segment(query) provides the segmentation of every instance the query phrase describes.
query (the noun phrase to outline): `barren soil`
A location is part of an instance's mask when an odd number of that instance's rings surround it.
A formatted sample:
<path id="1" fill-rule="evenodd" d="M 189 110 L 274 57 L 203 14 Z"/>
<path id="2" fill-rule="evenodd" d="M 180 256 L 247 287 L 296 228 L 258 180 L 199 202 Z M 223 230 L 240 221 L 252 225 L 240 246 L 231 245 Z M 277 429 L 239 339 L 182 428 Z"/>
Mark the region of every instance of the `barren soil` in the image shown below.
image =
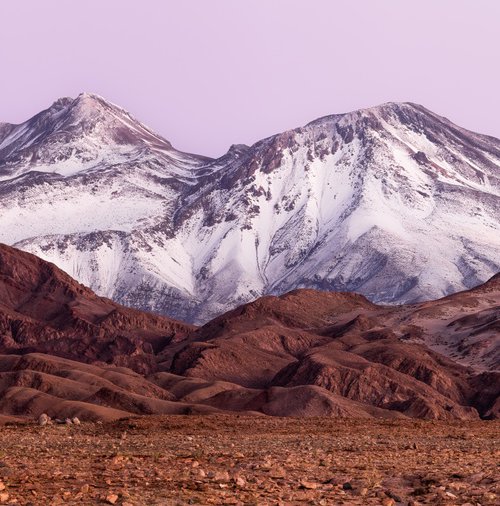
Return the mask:
<path id="1" fill-rule="evenodd" d="M 191 416 L 143 417 L 102 424 L 60 425 L 8 424 L 0 426 L 0 501 L 6 504 L 35 505 L 66 504 L 172 505 L 197 504 L 272 505 L 312 504 L 317 505 L 393 505 L 400 504 L 491 505 L 499 503 L 500 421 L 443 422 L 412 420 L 339 420 L 324 418 L 307 419 L 217 415 L 213 416 Z"/>

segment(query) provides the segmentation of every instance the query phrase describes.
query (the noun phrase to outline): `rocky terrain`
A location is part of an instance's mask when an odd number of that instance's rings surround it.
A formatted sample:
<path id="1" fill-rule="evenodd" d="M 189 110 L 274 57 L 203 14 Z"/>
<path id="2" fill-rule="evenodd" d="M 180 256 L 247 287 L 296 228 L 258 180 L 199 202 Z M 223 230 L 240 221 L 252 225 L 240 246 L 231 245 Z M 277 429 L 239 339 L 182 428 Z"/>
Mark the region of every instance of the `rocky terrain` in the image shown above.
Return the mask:
<path id="1" fill-rule="evenodd" d="M 131 367 L 138 371 L 149 372 L 157 367 L 153 354 L 169 343 L 183 339 L 194 327 L 171 319 L 123 307 L 110 300 L 97 296 L 90 290 L 73 279 L 55 266 L 32 255 L 0 244 L 0 353 L 26 353 L 36 351 L 87 362 L 102 362 Z"/>
<path id="2" fill-rule="evenodd" d="M 270 137 L 251 146 L 235 145 L 218 160 L 182 153 L 120 108 L 95 95 L 83 94 L 75 99 L 63 98 L 21 125 L 0 124 L 0 242 L 17 246 L 53 262 L 100 295 L 126 305 L 202 324 L 226 311 L 265 294 L 281 294 L 296 288 L 356 291 L 379 303 L 405 303 L 433 299 L 478 285 L 500 271 L 498 252 L 500 248 L 500 141 L 462 129 L 421 106 L 409 103 L 391 103 L 368 109 L 321 118 L 305 126 Z"/>
<path id="3" fill-rule="evenodd" d="M 0 503 L 21 505 L 96 504 L 113 504 L 125 506 L 181 506 L 190 504 L 247 506 L 286 505 L 359 505 L 396 506 L 443 505 L 492 506 L 497 504 L 500 493 L 498 469 L 500 438 L 499 422 L 430 422 L 410 420 L 386 421 L 337 420 L 324 418 L 286 419 L 264 417 L 180 416 L 174 417 L 145 417 L 104 424 L 84 423 L 80 425 L 7 425 L 0 428 Z"/>
<path id="4" fill-rule="evenodd" d="M 30 421 L 45 413 L 54 418 L 110 421 L 133 415 L 237 412 L 300 417 L 321 416 L 358 418 L 495 419 L 500 417 L 499 333 L 500 277 L 496 276 L 480 287 L 435 301 L 403 306 L 377 306 L 358 294 L 297 290 L 279 297 L 267 296 L 225 314 L 198 328 L 165 318 L 124 308 L 80 285 L 56 267 L 32 255 L 7 246 L 0 246 L 0 414 Z"/>

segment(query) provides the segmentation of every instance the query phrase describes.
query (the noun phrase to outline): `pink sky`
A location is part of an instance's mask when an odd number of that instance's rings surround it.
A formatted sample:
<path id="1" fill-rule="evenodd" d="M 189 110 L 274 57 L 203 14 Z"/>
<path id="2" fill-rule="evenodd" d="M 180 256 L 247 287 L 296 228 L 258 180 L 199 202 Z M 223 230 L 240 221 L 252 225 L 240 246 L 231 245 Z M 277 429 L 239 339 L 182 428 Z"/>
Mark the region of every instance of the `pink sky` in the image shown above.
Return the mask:
<path id="1" fill-rule="evenodd" d="M 493 0 L 170 0 L 1 0 L 0 5 L 0 121 L 19 123 L 50 105 L 59 96 L 75 96 L 82 91 L 97 93 L 129 110 L 135 116 L 170 140 L 178 149 L 215 156 L 223 154 L 232 143 L 252 143 L 264 137 L 303 124 L 318 117 L 393 101 L 411 101 L 419 103 L 467 128 L 500 137 L 500 75 L 499 64 L 500 36 L 500 1 Z"/>

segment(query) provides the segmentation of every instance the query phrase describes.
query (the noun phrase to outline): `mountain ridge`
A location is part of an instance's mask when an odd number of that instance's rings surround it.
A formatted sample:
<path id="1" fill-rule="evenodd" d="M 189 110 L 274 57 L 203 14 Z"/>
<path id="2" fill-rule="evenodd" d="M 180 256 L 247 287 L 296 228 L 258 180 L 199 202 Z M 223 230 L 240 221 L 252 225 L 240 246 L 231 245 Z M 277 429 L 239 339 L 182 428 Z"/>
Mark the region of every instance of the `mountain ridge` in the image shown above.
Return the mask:
<path id="1" fill-rule="evenodd" d="M 43 137 L 47 142 L 18 149 L 5 157 L 0 150 L 1 240 L 52 261 L 97 292 L 124 304 L 200 323 L 261 295 L 283 293 L 299 287 L 361 292 L 375 302 L 396 303 L 433 299 L 480 284 L 499 270 L 500 141 L 461 128 L 417 104 L 391 103 L 339 115 L 330 115 L 247 146 L 233 145 L 224 156 L 214 159 L 182 153 L 157 137 L 152 138 L 120 108 L 124 116 L 103 120 L 101 98 L 88 95 L 79 101 L 98 102 L 75 119 L 93 118 L 98 123 L 86 130 L 78 121 L 59 137 Z M 36 139 L 45 132 L 35 128 L 23 133 Z M 64 99 L 57 107 L 69 107 Z"/>

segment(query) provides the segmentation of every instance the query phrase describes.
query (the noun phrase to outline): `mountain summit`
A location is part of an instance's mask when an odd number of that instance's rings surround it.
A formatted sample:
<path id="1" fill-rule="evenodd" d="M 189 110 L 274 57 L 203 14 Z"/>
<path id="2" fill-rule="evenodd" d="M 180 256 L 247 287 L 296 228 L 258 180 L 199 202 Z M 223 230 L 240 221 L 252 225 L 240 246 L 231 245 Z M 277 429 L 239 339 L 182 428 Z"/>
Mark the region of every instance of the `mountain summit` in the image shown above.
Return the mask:
<path id="1" fill-rule="evenodd" d="M 64 176 L 70 176 L 82 171 L 132 161 L 145 156 L 152 158 L 157 157 L 165 163 L 174 163 L 180 156 L 187 165 L 205 162 L 207 158 L 181 154 L 173 149 L 169 142 L 153 132 L 121 108 L 94 94 L 82 93 L 76 99 L 62 98 L 53 103 L 50 107 L 21 125 L 5 125 L 0 131 L 0 174 L 4 178 L 20 175 L 29 170 L 45 172 L 55 172 Z"/>
<path id="2" fill-rule="evenodd" d="M 435 298 L 480 284 L 500 270 L 500 140 L 464 130 L 421 106 L 410 103 L 392 103 L 344 114 L 328 116 L 248 146 L 236 145 L 217 160 L 180 152 L 121 109 L 96 96 L 83 94 L 74 100 L 62 99 L 24 124 L 0 126 L 0 240 L 52 261 L 98 293 L 125 304 L 199 322 L 263 294 L 283 293 L 299 287 L 360 292 L 376 303 L 412 302 Z"/>

